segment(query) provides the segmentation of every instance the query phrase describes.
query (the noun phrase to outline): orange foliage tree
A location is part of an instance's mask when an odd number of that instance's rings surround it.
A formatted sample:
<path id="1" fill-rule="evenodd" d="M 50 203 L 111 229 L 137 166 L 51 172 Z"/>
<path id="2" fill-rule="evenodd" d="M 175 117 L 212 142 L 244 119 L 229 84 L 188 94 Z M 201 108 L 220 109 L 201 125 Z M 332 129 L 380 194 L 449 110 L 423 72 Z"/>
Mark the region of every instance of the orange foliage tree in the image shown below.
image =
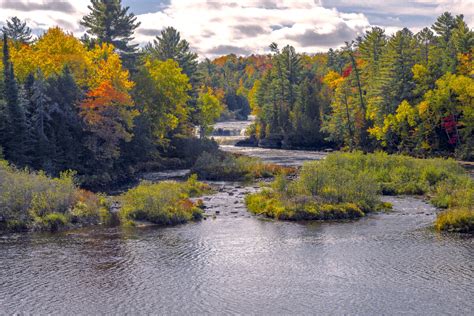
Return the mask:
<path id="1" fill-rule="evenodd" d="M 132 135 L 129 131 L 132 126 L 133 118 L 137 115 L 136 111 L 132 110 L 133 102 L 129 94 L 119 90 L 114 87 L 111 81 L 104 81 L 96 88 L 88 92 L 86 97 L 81 104 L 81 115 L 86 123 L 87 129 L 93 134 L 88 139 L 86 144 L 89 149 L 95 153 L 98 158 L 115 158 L 120 155 L 119 146 L 120 141 L 130 141 Z"/>

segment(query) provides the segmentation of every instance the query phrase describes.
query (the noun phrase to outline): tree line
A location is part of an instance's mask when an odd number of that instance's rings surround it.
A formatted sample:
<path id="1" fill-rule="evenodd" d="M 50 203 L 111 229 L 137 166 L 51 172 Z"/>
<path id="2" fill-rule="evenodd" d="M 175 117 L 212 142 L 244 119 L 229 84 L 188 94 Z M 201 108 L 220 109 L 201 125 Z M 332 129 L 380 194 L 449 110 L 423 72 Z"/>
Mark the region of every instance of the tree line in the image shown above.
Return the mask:
<path id="1" fill-rule="evenodd" d="M 337 148 L 360 149 L 367 151 L 382 150 L 422 156 L 437 155 L 455 155 L 461 159 L 474 160 L 474 95 L 473 68 L 474 36 L 461 15 L 455 16 L 447 12 L 439 16 L 431 28 L 427 27 L 415 34 L 405 27 L 389 37 L 382 28 L 374 27 L 336 51 L 331 48 L 327 53 L 313 55 L 299 54 L 289 45 L 280 50 L 275 43 L 270 46 L 272 54 L 267 57 L 268 67 L 258 73 L 247 95 L 253 111 L 258 116 L 252 132 L 263 146 L 311 147 L 332 146 Z M 255 65 L 250 57 L 246 65 Z"/>
<path id="2" fill-rule="evenodd" d="M 251 112 L 257 117 L 249 132 L 255 144 L 268 147 L 343 148 L 407 153 L 418 156 L 441 155 L 455 155 L 462 159 L 474 159 L 474 97 L 473 66 L 474 36 L 461 15 L 442 14 L 433 25 L 415 34 L 406 28 L 388 36 L 382 28 L 374 27 L 342 48 L 312 55 L 297 53 L 292 46 L 280 47 L 273 42 L 269 54 L 241 57 L 230 55 L 198 61 L 198 55 L 190 50 L 190 44 L 172 27 L 164 28 L 152 42 L 141 48 L 132 43 L 134 31 L 139 25 L 134 14 L 118 0 L 91 0 L 90 13 L 80 21 L 88 32 L 80 39 L 55 26 L 34 40 L 27 24 L 15 17 L 7 21 L 2 31 L 0 74 L 0 154 L 18 167 L 27 167 L 55 175 L 64 170 L 76 170 L 85 187 L 102 188 L 128 179 L 138 171 L 169 165 L 180 166 L 189 165 L 201 151 L 215 149 L 216 145 L 208 141 L 195 139 L 196 127 L 201 138 L 207 135 L 213 122 L 218 119 L 246 119 Z"/>
<path id="3" fill-rule="evenodd" d="M 88 32 L 80 39 L 57 27 L 52 27 L 34 41 L 29 26 L 14 16 L 3 28 L 3 39 L 1 44 L 0 111 L 0 147 L 5 158 L 20 168 L 27 167 L 44 171 L 51 175 L 58 175 L 62 170 L 75 169 L 86 187 L 102 188 L 111 184 L 127 180 L 135 172 L 171 161 L 176 157 L 186 158 L 183 149 L 199 149 L 212 144 L 193 141 L 194 126 L 200 126 L 200 135 L 204 136 L 215 119 L 220 116 L 223 106 L 213 89 L 204 85 L 199 75 L 197 55 L 190 51 L 188 42 L 180 37 L 180 33 L 176 29 L 169 27 L 161 31 L 153 42 L 141 49 L 132 43 L 134 31 L 139 25 L 133 13 L 121 5 L 121 1 L 91 0 L 90 13 L 80 21 Z"/>

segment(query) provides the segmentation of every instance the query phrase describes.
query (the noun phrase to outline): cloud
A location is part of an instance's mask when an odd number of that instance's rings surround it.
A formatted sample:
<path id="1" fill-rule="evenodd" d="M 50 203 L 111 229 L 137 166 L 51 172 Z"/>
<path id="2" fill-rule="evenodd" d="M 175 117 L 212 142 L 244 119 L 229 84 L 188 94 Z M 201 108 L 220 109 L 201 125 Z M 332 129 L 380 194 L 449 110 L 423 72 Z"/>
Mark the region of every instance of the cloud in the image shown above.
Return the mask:
<path id="1" fill-rule="evenodd" d="M 235 29 L 239 35 L 253 36 L 257 34 L 265 33 L 267 31 L 261 25 L 255 24 L 251 24 L 249 25 L 240 25 L 235 28 Z"/>
<path id="2" fill-rule="evenodd" d="M 0 0 L 0 20 L 5 21 L 15 16 L 26 21 L 29 27 L 31 27 L 35 35 L 40 35 L 50 27 L 58 25 L 68 31 L 73 33 L 78 36 L 82 36 L 84 29 L 80 26 L 79 22 L 83 15 L 87 14 L 88 10 L 87 7 L 91 2 L 88 0 L 36 0 Z"/>
<path id="3" fill-rule="evenodd" d="M 295 41 L 304 47 L 329 47 L 327 48 L 338 46 L 345 42 L 355 38 L 356 36 L 361 34 L 364 29 L 360 28 L 359 30 L 350 28 L 345 23 L 341 23 L 335 26 L 335 30 L 327 33 L 319 33 L 313 29 L 307 29 L 301 34 L 288 35 L 288 38 Z"/>
<path id="4" fill-rule="evenodd" d="M 164 27 L 171 26 L 175 27 L 201 57 L 212 58 L 225 53 L 247 54 L 252 53 L 266 53 L 269 43 L 276 42 L 281 47 L 288 44 L 293 45 L 298 51 L 312 53 L 326 50 L 330 47 L 338 48 L 373 26 L 382 26 L 389 35 L 406 26 L 415 32 L 425 26 L 430 26 L 441 13 L 448 10 L 454 14 L 464 13 L 466 21 L 470 27 L 474 27 L 474 14 L 472 8 L 472 0 L 409 0 L 405 1 L 393 0 L 366 0 L 362 1 L 342 0 L 122 0 L 123 5 L 130 6 L 130 12 L 135 12 L 141 24 L 134 35 L 136 42 L 142 45 L 152 40 Z M 90 0 L 0 0 L 0 22 L 15 16 L 26 21 L 36 34 L 40 34 L 51 26 L 58 25 L 80 37 L 85 32 L 79 23 L 83 16 L 89 13 Z"/>
<path id="5" fill-rule="evenodd" d="M 159 12 L 137 15 L 142 27 L 146 29 L 172 26 L 179 30 L 183 38 L 187 39 L 193 46 L 199 48 L 198 54 L 211 58 L 221 54 L 230 53 L 242 54 L 257 53 L 265 53 L 269 44 L 276 41 L 282 46 L 288 44 L 293 45 L 299 51 L 315 52 L 325 50 L 331 45 L 339 46 L 370 26 L 368 19 L 363 14 L 355 13 L 343 13 L 333 9 L 324 8 L 313 0 L 272 0 L 225 0 L 221 1 L 205 0 L 182 1 L 177 0 L 171 0 L 168 6 Z M 137 35 L 136 40 L 141 41 L 151 40 L 147 37 Z"/>
<path id="6" fill-rule="evenodd" d="M 241 47 L 230 45 L 220 45 L 218 46 L 210 49 L 206 51 L 207 54 L 216 55 L 225 55 L 235 53 L 233 54 L 242 55 L 248 55 L 252 53 L 251 49 L 246 49 Z"/>
<path id="7" fill-rule="evenodd" d="M 138 28 L 136 32 L 141 35 L 148 36 L 154 36 L 152 37 L 159 35 L 161 31 L 161 29 L 154 29 L 142 28 Z"/>
<path id="8" fill-rule="evenodd" d="M 40 2 L 32 1 L 7 0 L 6 0 L 2 0 L 2 9 L 11 9 L 21 11 L 55 11 L 67 13 L 74 13 L 75 9 L 73 5 L 66 1 L 44 1 Z"/>

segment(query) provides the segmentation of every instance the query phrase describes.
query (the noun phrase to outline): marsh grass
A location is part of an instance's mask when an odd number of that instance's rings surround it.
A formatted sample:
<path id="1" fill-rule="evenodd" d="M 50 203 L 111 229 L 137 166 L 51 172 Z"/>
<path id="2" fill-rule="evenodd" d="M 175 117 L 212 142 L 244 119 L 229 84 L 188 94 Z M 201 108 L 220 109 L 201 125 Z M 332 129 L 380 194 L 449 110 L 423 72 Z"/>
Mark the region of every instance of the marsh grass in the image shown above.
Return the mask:
<path id="1" fill-rule="evenodd" d="M 199 220 L 202 216 L 202 211 L 199 207 L 198 203 L 190 200 L 191 197 L 197 197 L 211 191 L 211 188 L 207 184 L 197 181 L 197 176 L 193 175 L 186 182 L 164 181 L 156 183 L 144 182 L 121 195 L 120 199 L 122 206 L 119 212 L 119 217 L 122 224 L 127 225 L 134 225 L 135 221 L 148 221 L 160 225 L 174 225 L 184 223 L 193 220 Z"/>

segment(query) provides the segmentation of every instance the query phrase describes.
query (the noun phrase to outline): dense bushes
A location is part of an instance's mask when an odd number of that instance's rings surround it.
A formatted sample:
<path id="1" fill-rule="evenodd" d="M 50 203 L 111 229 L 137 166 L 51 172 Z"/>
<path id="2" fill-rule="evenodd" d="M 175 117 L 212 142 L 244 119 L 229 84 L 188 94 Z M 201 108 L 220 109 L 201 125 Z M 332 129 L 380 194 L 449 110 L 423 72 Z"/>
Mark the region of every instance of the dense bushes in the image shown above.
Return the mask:
<path id="1" fill-rule="evenodd" d="M 143 220 L 162 225 L 173 225 L 188 222 L 186 221 L 201 219 L 202 212 L 195 203 L 188 198 L 198 196 L 210 191 L 210 187 L 206 184 L 197 181 L 197 176 L 192 176 L 186 182 L 166 181 L 157 183 L 143 182 L 120 196 L 122 207 L 119 212 L 119 216 L 122 224 L 129 225 L 133 225 L 135 220 Z"/>
<path id="2" fill-rule="evenodd" d="M 372 175 L 366 171 L 356 172 L 345 170 L 338 165 L 333 165 L 330 156 L 325 160 L 316 162 L 305 163 L 298 178 L 293 181 L 289 181 L 284 174 L 277 176 L 270 189 L 266 189 L 261 192 L 247 196 L 246 203 L 251 212 L 279 219 L 298 220 L 320 220 L 356 218 L 364 216 L 366 212 L 389 207 L 380 201 L 378 194 L 378 187 Z"/>
<path id="3" fill-rule="evenodd" d="M 438 159 L 419 159 L 398 155 L 389 155 L 385 153 L 366 154 L 356 152 L 352 153 L 336 153 L 329 155 L 325 160 L 305 163 L 296 181 L 290 182 L 283 175 L 276 178 L 271 188 L 249 196 L 246 201 L 249 208 L 252 212 L 282 219 L 324 219 L 361 217 L 366 212 L 386 207 L 378 198 L 379 194 L 397 195 L 406 194 L 427 195 L 435 206 L 450 209 L 439 215 L 435 226 L 439 229 L 448 230 L 471 231 L 474 226 L 472 212 L 474 208 L 474 183 L 462 167 L 452 160 Z"/>
<path id="4" fill-rule="evenodd" d="M 0 216 L 3 220 L 0 224 L 0 229 L 15 230 L 47 230 L 54 231 L 69 225 L 96 224 L 106 219 L 108 213 L 105 207 L 105 199 L 90 192 L 78 189 L 73 180 L 73 173 L 69 172 L 62 173 L 59 178 L 49 178 L 42 172 L 37 173 L 33 172 L 18 170 L 9 165 L 4 161 L 0 161 Z"/>
<path id="5" fill-rule="evenodd" d="M 443 212 L 438 215 L 435 224 L 435 229 L 440 230 L 455 232 L 468 233 L 474 233 L 474 208 L 454 208 Z"/>
<path id="6" fill-rule="evenodd" d="M 258 178 L 266 178 L 271 177 L 280 172 L 294 172 L 294 169 L 273 164 L 265 164 L 258 158 L 243 156 L 221 152 L 217 152 L 211 153 L 205 152 L 200 155 L 192 169 L 192 172 L 198 175 L 200 179 L 213 180 L 242 181 L 250 180 Z"/>

